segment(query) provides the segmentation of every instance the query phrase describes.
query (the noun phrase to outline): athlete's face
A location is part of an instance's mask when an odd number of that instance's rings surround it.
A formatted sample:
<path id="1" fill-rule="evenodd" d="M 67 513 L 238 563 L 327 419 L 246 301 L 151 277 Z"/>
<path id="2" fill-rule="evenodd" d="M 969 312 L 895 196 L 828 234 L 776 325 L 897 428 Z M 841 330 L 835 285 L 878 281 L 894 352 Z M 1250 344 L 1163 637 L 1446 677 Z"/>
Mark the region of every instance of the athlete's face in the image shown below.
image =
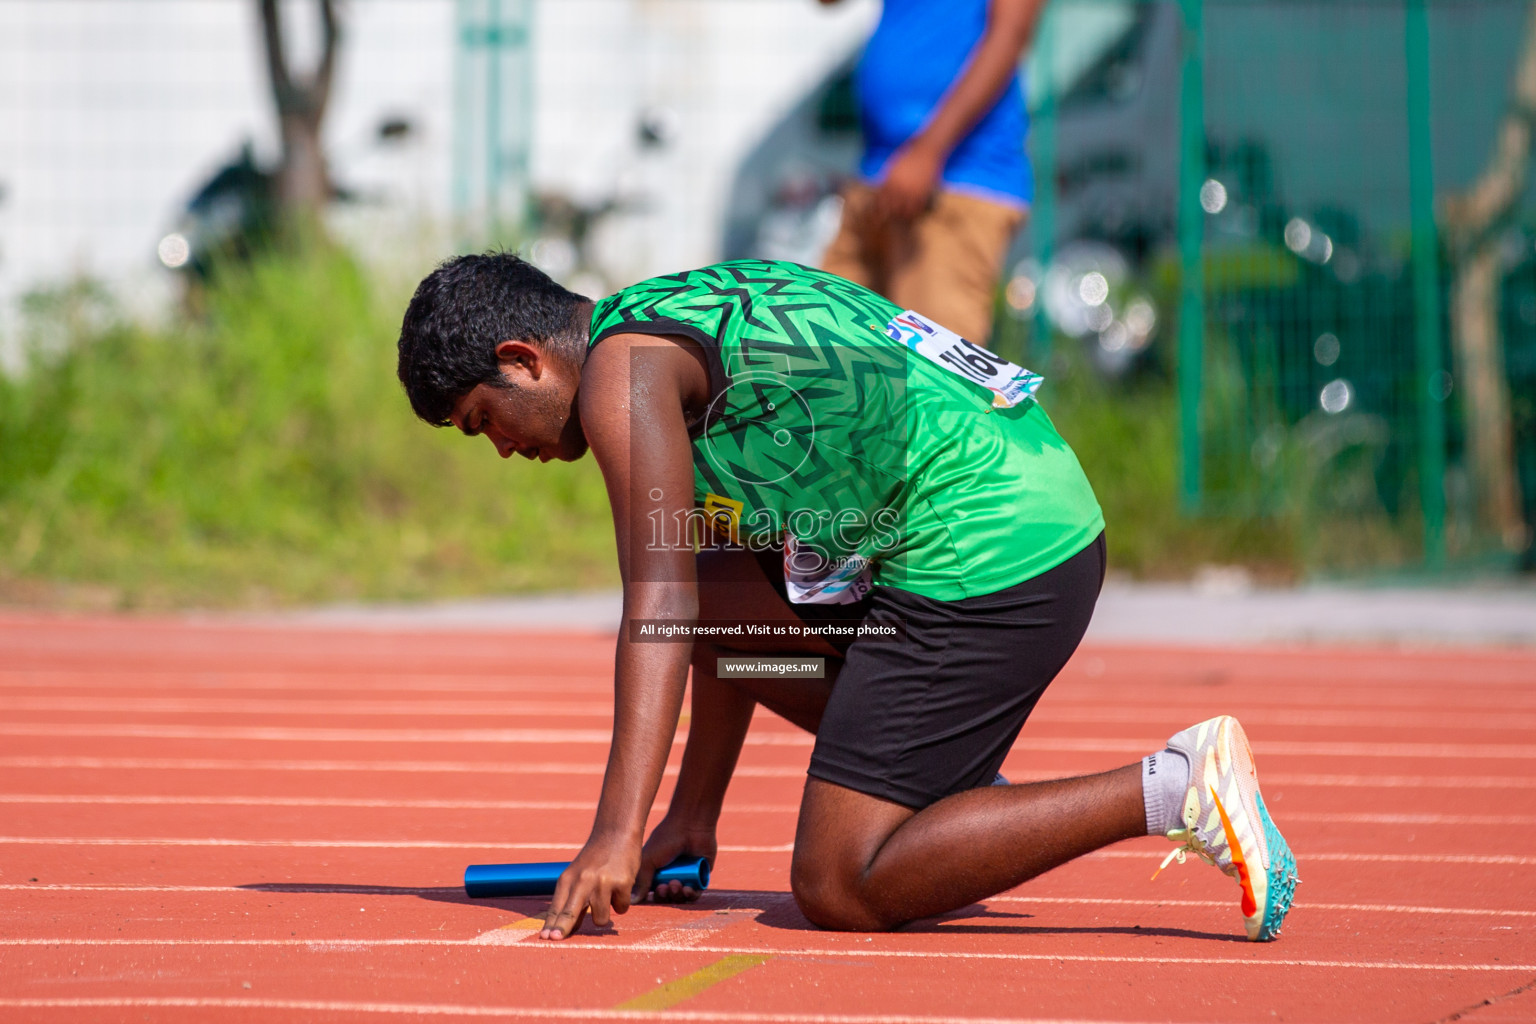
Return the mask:
<path id="1" fill-rule="evenodd" d="M 586 453 L 587 445 L 580 423 L 576 395 L 580 372 L 536 345 L 519 341 L 503 341 L 496 351 L 508 388 L 479 384 L 457 402 L 449 418 L 467 436 L 484 435 L 504 459 L 518 453 L 528 459 L 574 461 Z"/>

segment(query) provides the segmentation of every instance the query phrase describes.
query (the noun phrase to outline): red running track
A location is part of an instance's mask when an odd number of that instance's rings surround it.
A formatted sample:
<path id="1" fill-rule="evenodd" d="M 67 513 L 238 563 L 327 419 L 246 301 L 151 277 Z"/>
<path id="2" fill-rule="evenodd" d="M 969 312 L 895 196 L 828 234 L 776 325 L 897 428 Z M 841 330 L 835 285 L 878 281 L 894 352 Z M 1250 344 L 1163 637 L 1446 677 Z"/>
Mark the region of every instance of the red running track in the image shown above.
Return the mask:
<path id="1" fill-rule="evenodd" d="M 363 632 L 8 616 L 0 626 L 0 1021 L 375 1021 L 400 1018 L 595 1021 L 646 1019 L 747 1022 L 1218 1021 L 1536 1022 L 1536 652 L 1098 648 L 1081 651 L 1042 702 L 1004 769 L 1017 782 L 1128 764 L 1181 727 L 1219 712 L 1239 714 L 1253 740 L 1268 803 L 1297 852 L 1304 884 L 1280 942 L 1244 943 L 1234 884 L 1194 860 L 1147 880 L 1169 845 L 1155 838 L 1110 848 L 989 901 L 885 935 L 824 934 L 806 923 L 788 896 L 789 847 L 810 739 L 769 716 L 756 722 L 724 815 L 714 889 L 689 908 L 637 906 L 610 931 L 552 945 L 532 938 L 537 900 L 465 901 L 458 884 L 467 862 L 568 858 L 586 835 L 610 724 L 611 636 Z"/>

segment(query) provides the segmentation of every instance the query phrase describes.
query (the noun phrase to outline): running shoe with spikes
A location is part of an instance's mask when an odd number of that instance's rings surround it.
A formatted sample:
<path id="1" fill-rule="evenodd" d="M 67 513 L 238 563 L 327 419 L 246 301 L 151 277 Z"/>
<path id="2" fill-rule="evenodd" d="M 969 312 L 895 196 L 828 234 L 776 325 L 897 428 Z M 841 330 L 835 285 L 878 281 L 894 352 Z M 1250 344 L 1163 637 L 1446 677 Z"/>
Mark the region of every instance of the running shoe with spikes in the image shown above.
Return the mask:
<path id="1" fill-rule="evenodd" d="M 1298 884 L 1295 857 L 1267 812 L 1259 787 L 1252 754 L 1242 726 L 1232 716 L 1220 716 L 1192 726 L 1169 739 L 1168 748 L 1183 754 L 1190 763 L 1190 778 L 1182 814 L 1183 827 L 1171 830 L 1166 837 L 1180 845 L 1161 863 L 1158 873 L 1176 858 L 1181 864 L 1190 852 L 1237 880 L 1241 890 L 1241 907 L 1249 941 L 1271 941 L 1277 938 Z"/>

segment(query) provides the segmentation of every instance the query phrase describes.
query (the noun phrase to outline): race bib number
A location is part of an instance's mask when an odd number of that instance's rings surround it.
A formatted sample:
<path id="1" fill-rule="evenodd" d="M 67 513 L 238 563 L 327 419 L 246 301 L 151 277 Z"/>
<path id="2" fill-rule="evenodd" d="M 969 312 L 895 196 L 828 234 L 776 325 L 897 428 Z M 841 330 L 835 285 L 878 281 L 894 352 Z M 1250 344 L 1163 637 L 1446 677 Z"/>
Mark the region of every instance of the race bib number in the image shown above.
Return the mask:
<path id="1" fill-rule="evenodd" d="M 786 534 L 784 551 L 784 574 L 788 599 L 795 604 L 852 604 L 863 598 L 872 589 L 872 567 L 865 557 L 854 555 L 830 561 L 812 549 L 807 551 L 792 534 Z"/>
<path id="2" fill-rule="evenodd" d="M 908 309 L 892 319 L 886 326 L 886 332 L 891 339 L 902 343 L 934 364 L 990 391 L 994 408 L 1010 408 L 1034 397 L 1043 381 L 1042 377 L 1003 358 Z"/>

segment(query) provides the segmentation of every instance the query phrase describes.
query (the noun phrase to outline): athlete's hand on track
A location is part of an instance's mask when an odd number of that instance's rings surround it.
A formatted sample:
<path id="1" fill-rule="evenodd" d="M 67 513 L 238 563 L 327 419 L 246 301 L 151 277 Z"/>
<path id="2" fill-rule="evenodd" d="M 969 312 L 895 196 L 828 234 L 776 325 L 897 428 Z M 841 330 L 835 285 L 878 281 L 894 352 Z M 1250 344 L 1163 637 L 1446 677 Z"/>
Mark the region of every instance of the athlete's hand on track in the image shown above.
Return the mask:
<path id="1" fill-rule="evenodd" d="M 885 217 L 903 220 L 913 220 L 923 213 L 930 205 L 943 168 L 944 158 L 916 137 L 900 149 L 888 163 L 884 182 L 878 188 L 875 199 L 877 211 Z"/>
<path id="2" fill-rule="evenodd" d="M 559 879 L 539 937 L 546 939 L 563 939 L 577 932 L 590 909 L 593 925 L 607 928 L 612 922 L 611 912 L 621 914 L 627 912 L 640 863 L 640 851 L 629 841 L 592 838 L 588 842 Z"/>
<path id="3" fill-rule="evenodd" d="M 652 881 L 657 872 L 679 856 L 688 855 L 707 858 L 713 864 L 717 851 L 716 833 L 713 824 L 690 823 L 675 819 L 669 815 L 653 830 L 642 851 L 639 871 L 633 895 L 636 900 L 644 901 L 648 890 L 657 902 L 690 902 L 698 899 L 701 892 L 674 880 L 652 890 Z"/>

